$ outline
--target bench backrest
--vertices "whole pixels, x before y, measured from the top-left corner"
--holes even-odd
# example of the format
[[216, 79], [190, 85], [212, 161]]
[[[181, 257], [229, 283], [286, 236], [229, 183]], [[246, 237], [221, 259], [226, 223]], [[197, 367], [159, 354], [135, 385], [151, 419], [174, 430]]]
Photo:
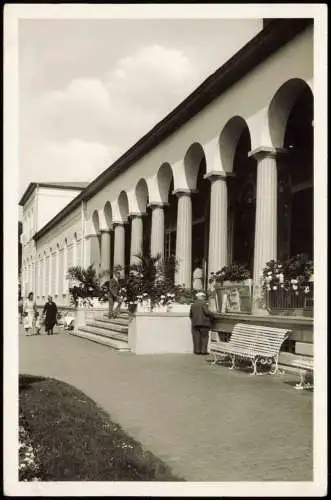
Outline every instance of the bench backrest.
[[229, 346], [233, 347], [244, 348], [253, 351], [257, 351], [263, 355], [276, 355], [280, 350], [281, 346], [288, 334], [289, 330], [266, 326], [237, 323], [234, 327], [229, 342]]

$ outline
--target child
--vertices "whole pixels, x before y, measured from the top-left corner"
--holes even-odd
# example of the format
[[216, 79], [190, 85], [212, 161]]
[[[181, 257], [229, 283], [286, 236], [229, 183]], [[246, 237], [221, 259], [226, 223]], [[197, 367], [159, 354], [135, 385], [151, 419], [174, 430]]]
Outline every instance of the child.
[[36, 312], [35, 317], [35, 329], [36, 335], [39, 335], [40, 333], [42, 321], [41, 320], [41, 316], [39, 312]]

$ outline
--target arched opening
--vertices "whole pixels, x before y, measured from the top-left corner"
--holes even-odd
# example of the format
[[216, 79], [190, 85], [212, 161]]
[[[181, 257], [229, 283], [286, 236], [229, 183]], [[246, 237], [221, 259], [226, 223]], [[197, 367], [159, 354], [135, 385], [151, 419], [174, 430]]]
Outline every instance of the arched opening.
[[310, 88], [303, 80], [294, 79], [288, 81], [278, 90], [271, 103], [269, 111], [269, 123], [270, 133], [274, 146], [283, 148], [287, 151], [282, 159], [278, 161], [278, 257], [282, 260], [303, 252], [313, 259], [313, 130], [313, 96]]
[[144, 215], [142, 220], [143, 226], [143, 243], [142, 252], [145, 256], [150, 253], [151, 231], [151, 209], [152, 208], [148, 207], [149, 199], [148, 187], [145, 179], [140, 179], [136, 187], [136, 195], [139, 212]]
[[256, 160], [247, 156], [251, 149], [251, 141], [249, 129], [244, 119], [236, 115], [229, 121], [222, 132], [220, 139], [220, 143], [222, 163], [225, 170], [233, 174], [228, 181], [228, 263], [244, 265], [253, 273], [254, 253], [255, 221], [256, 201]]
[[112, 209], [111, 205], [109, 201], [108, 200], [105, 204], [104, 209], [105, 220], [106, 222], [107, 228], [109, 231], [112, 227], [113, 220], [112, 213]]
[[165, 204], [164, 213], [164, 224], [165, 228], [164, 249], [164, 258], [175, 257], [176, 253], [176, 240], [177, 218], [177, 196], [173, 194], [174, 188], [174, 184], [172, 168], [168, 163], [163, 163], [159, 169], [157, 175], [157, 182], [161, 200]]
[[118, 200], [118, 204], [121, 218], [124, 224], [125, 236], [125, 240], [124, 247], [125, 245], [124, 256], [124, 267], [125, 265], [124, 273], [127, 273], [129, 268], [130, 262], [130, 256], [131, 234], [131, 221], [129, 218], [129, 207], [127, 193], [124, 191], [122, 191], [119, 196]]
[[174, 181], [172, 177], [169, 184], [167, 196], [168, 204], [165, 208], [165, 247], [164, 254], [166, 258], [174, 257], [175, 259], [176, 253], [176, 244], [177, 222], [177, 214], [178, 200], [177, 195], [173, 194], [174, 190]]
[[100, 270], [101, 260], [101, 245], [100, 226], [99, 215], [97, 210], [96, 209], [93, 213], [92, 217], [92, 221], [96, 236], [91, 238], [91, 262], [97, 272], [98, 274]]
[[200, 274], [195, 271], [202, 268], [203, 276], [199, 284], [196, 279], [197, 286], [193, 278], [193, 286], [207, 287], [208, 265], [209, 233], [210, 211], [210, 181], [204, 177], [206, 173], [206, 159], [201, 147], [200, 155], [196, 159], [196, 188], [192, 195], [192, 272], [193, 276], [200, 276]]
[[[110, 231], [113, 229], [113, 217], [111, 204], [108, 200], [105, 204], [104, 209], [104, 213], [107, 230]], [[114, 234], [115, 233], [111, 232], [110, 237], [110, 246], [109, 267], [110, 267], [109, 271], [111, 271], [113, 268], [114, 245]]]

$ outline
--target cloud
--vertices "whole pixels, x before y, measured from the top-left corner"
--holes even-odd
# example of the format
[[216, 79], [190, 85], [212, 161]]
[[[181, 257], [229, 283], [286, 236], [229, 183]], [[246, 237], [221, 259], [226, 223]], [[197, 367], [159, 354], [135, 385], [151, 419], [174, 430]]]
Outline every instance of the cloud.
[[76, 78], [65, 89], [46, 93], [41, 97], [39, 105], [40, 113], [47, 127], [42, 130], [58, 140], [78, 137], [84, 140], [99, 141], [106, 144], [117, 143], [129, 147], [131, 142], [142, 135], [185, 97], [194, 86], [197, 79], [197, 75], [191, 63], [180, 51], [155, 45], [142, 48], [132, 55], [121, 59], [102, 79], [90, 78]]
[[109, 71], [99, 78], [88, 78], [78, 77], [72, 80], [68, 86], [62, 89], [45, 93], [33, 100], [26, 101], [22, 108], [21, 149], [21, 163], [36, 174], [46, 170], [49, 176], [57, 175], [57, 180], [67, 179], [68, 172], [72, 172], [82, 180], [91, 180], [95, 177], [122, 153], [146, 133], [189, 93], [196, 86], [199, 75], [189, 60], [182, 52], [157, 45], [143, 47], [132, 54], [119, 60]]
[[[96, 177], [110, 165], [122, 152], [119, 148], [113, 147], [107, 147], [101, 143], [93, 142], [86, 142], [79, 139], [71, 139], [61, 143], [50, 141], [45, 142], [41, 145], [35, 144], [30, 144], [30, 148], [27, 148], [25, 152], [25, 160], [27, 164], [33, 165], [35, 178], [32, 180], [37, 182], [76, 181], [90, 181]], [[23, 170], [20, 181], [20, 189], [23, 193], [31, 179], [28, 179], [29, 170]]]

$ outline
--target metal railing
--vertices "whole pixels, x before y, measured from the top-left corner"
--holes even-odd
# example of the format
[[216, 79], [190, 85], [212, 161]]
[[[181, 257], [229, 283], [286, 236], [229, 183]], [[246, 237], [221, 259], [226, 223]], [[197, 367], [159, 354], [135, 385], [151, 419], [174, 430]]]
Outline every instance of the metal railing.
[[287, 313], [292, 315], [296, 313], [311, 316], [313, 315], [314, 301], [312, 285], [308, 293], [301, 292], [297, 293], [293, 290], [272, 290], [266, 292], [266, 304], [267, 308], [271, 314]]

